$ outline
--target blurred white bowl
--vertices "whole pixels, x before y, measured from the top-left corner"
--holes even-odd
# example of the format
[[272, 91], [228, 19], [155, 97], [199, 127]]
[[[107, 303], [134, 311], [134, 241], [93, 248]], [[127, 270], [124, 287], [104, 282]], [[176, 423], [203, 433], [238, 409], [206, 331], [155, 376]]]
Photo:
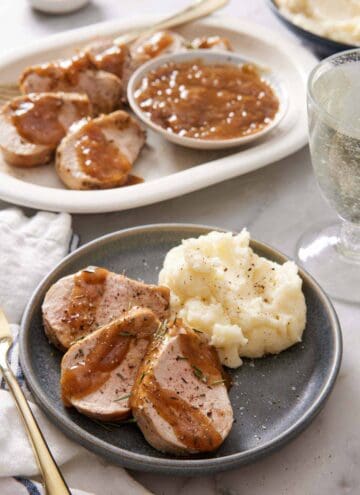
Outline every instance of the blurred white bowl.
[[[236, 53], [225, 51], [205, 50], [194, 50], [165, 55], [152, 60], [140, 66], [131, 77], [128, 84], [127, 93], [128, 100], [131, 107], [134, 112], [144, 123], [155, 131], [159, 133], [166, 139], [177, 144], [190, 148], [205, 149], [217, 149], [228, 148], [250, 143], [261, 138], [270, 132], [280, 123], [286, 112], [288, 104], [288, 95], [282, 82], [269, 68], [261, 66], [254, 61], [247, 59]], [[141, 81], [146, 74], [160, 66], [169, 62], [187, 62], [200, 59], [204, 63], [209, 65], [214, 64], [240, 64], [249, 63], [254, 65], [260, 70], [261, 76], [271, 87], [279, 100], [279, 109], [275, 117], [267, 127], [262, 130], [251, 135], [228, 139], [210, 140], [186, 137], [170, 132], [152, 121], [140, 107], [137, 102], [134, 95]]]
[[72, 12], [79, 9], [87, 4], [90, 0], [28, 0], [30, 5], [34, 8], [38, 10], [46, 13], [55, 14], [64, 14]]

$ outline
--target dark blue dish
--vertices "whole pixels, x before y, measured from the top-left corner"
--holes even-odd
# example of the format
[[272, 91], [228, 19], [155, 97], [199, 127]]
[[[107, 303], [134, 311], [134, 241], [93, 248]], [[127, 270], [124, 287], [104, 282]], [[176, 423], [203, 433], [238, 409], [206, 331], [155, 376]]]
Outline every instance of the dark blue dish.
[[302, 42], [310, 48], [315, 54], [321, 58], [324, 58], [336, 53], [354, 48], [359, 48], [358, 46], [339, 42], [318, 35], [304, 29], [291, 22], [292, 21], [282, 14], [279, 9], [274, 0], [266, 0], [269, 7], [281, 22], [290, 30], [300, 38]]
[[[340, 327], [332, 305], [315, 281], [300, 269], [307, 306], [307, 323], [302, 342], [279, 354], [252, 361], [246, 359], [243, 366], [230, 372], [233, 386], [230, 391], [230, 399], [234, 410], [235, 422], [229, 436], [216, 452], [187, 458], [178, 458], [155, 451], [146, 441], [135, 424], [123, 424], [116, 427], [95, 422], [72, 409], [65, 409], [61, 400], [59, 383], [61, 353], [48, 342], [42, 326], [41, 305], [45, 294], [49, 287], [60, 278], [89, 265], [103, 266], [136, 279], [141, 279], [148, 283], [156, 283], [160, 267], [168, 250], [180, 243], [182, 239], [201, 235], [213, 229], [199, 225], [163, 224], [128, 229], [102, 237], [82, 247], [65, 258], [39, 285], [27, 307], [22, 323], [20, 342], [20, 359], [27, 382], [37, 402], [55, 424], [68, 436], [85, 447], [117, 464], [132, 469], [186, 476], [211, 474], [252, 462], [279, 449], [295, 437], [308, 426], [324, 405], [333, 387], [341, 363], [342, 343]], [[252, 240], [252, 247], [259, 254], [280, 263], [286, 262], [287, 258], [276, 250], [260, 242]]]

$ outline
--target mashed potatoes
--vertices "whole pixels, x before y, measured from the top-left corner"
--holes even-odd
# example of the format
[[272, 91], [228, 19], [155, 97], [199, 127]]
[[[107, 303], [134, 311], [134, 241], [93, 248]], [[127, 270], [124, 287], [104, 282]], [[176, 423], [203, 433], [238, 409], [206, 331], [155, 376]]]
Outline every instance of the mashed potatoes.
[[276, 0], [281, 12], [291, 18], [292, 22], [307, 30], [315, 33], [344, 43], [360, 45], [360, 0]]
[[218, 350], [222, 364], [231, 367], [239, 367], [242, 362], [240, 356], [255, 358], [263, 356], [268, 353], [278, 353], [301, 340], [306, 321], [306, 309], [301, 280], [297, 273], [297, 267], [292, 261], [279, 265], [255, 254], [249, 246], [249, 233], [244, 229], [238, 236], [227, 233], [212, 232], [196, 239], [187, 239], [167, 253], [158, 281], [171, 289], [171, 310], [193, 327], [208, 334], [210, 341]]

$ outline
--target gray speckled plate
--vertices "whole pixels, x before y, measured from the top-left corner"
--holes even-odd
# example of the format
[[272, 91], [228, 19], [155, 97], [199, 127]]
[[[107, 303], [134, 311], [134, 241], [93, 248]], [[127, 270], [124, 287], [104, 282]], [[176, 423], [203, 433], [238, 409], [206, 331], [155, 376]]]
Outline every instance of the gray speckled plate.
[[[48, 288], [61, 277], [74, 272], [88, 265], [98, 265], [150, 283], [156, 283], [159, 269], [168, 250], [185, 238], [199, 235], [211, 230], [207, 227], [192, 225], [170, 224], [147, 226], [125, 230], [105, 236], [82, 247], [62, 261], [40, 284], [28, 305], [23, 318], [20, 347], [21, 362], [28, 383], [37, 401], [52, 421], [70, 437], [91, 450], [121, 465], [132, 469], [185, 475], [204, 474], [232, 468], [255, 460], [274, 451], [299, 434], [311, 421], [320, 410], [332, 389], [340, 366], [342, 349], [341, 332], [337, 318], [331, 303], [313, 279], [301, 271], [308, 312], [303, 342], [278, 355], [252, 361], [246, 360], [243, 366], [231, 373], [234, 383], [230, 395], [236, 420], [230, 434], [218, 451], [212, 454], [183, 459], [161, 454], [148, 445], [135, 425], [131, 424], [108, 428], [94, 422], [71, 409], [65, 409], [61, 403], [59, 383], [61, 354], [49, 344], [43, 331], [41, 317], [41, 303]], [[257, 253], [281, 263], [287, 259], [277, 251], [257, 241], [253, 241], [252, 246]]]

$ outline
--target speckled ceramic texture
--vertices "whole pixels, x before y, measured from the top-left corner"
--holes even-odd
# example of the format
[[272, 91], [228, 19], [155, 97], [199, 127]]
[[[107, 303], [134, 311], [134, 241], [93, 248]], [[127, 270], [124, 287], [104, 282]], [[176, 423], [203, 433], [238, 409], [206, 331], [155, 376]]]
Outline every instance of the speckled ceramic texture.
[[[89, 265], [98, 265], [150, 283], [156, 283], [159, 270], [168, 250], [180, 243], [182, 239], [199, 235], [210, 231], [208, 227], [192, 225], [169, 224], [148, 226], [125, 230], [105, 236], [86, 245], [70, 255], [47, 276], [39, 286], [27, 307], [22, 323], [20, 349], [21, 361], [27, 381], [37, 401], [52, 421], [70, 437], [89, 449], [124, 467], [139, 470], [181, 475], [204, 475], [228, 469], [254, 461], [278, 449], [301, 432], [321, 409], [333, 387], [341, 363], [342, 344], [340, 327], [332, 305], [319, 287], [308, 275], [301, 271], [307, 307], [307, 324], [302, 342], [278, 355], [256, 360], [245, 360], [244, 365], [231, 373], [233, 384], [229, 394], [236, 418], [231, 433], [216, 453], [188, 458], [177, 458], [157, 452], [146, 442], [136, 424], [126, 424], [114, 427], [104, 427], [79, 414], [73, 409], [65, 409], [61, 401], [59, 382], [61, 353], [48, 343], [43, 330], [41, 315], [41, 303], [48, 288], [60, 278]], [[287, 259], [281, 253], [257, 241], [253, 241], [252, 246], [258, 254], [281, 263]]]

